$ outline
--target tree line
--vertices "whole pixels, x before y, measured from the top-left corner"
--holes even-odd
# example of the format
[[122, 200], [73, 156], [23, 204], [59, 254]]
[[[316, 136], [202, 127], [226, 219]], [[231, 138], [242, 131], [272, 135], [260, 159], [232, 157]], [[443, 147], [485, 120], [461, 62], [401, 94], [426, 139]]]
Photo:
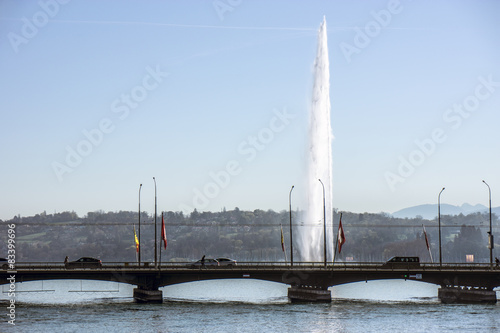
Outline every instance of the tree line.
[[[285, 257], [281, 247], [281, 227], [283, 231], [288, 260], [290, 256], [289, 211], [276, 212], [271, 210], [244, 211], [236, 209], [217, 212], [199, 212], [195, 210], [189, 214], [169, 211], [162, 214], [166, 225], [167, 249], [161, 249], [161, 262], [183, 262], [196, 260], [205, 255], [209, 257], [228, 257], [241, 261], [284, 261]], [[96, 211], [80, 217], [74, 212], [64, 212], [52, 214], [43, 213], [28, 217], [17, 216], [7, 221], [0, 221], [1, 257], [7, 254], [7, 224], [16, 224], [16, 261], [21, 262], [39, 261], [44, 262], [62, 262], [67, 255], [71, 261], [83, 256], [100, 258], [104, 262], [135, 262], [137, 258], [134, 240], [134, 225], [139, 238], [139, 217], [137, 212], [128, 211], [110, 212]], [[431, 256], [428, 251], [422, 226], [425, 226], [432, 256], [435, 262], [439, 259], [438, 220], [427, 220], [420, 218], [395, 218], [387, 214], [360, 213], [342, 212], [342, 222], [346, 240], [341, 253], [336, 255], [336, 261], [373, 262], [383, 262], [394, 256], [419, 256], [422, 262], [431, 262]], [[460, 263], [472, 258], [476, 262], [489, 262], [489, 256], [487, 232], [489, 228], [489, 218], [487, 214], [475, 213], [469, 215], [441, 216], [441, 237], [443, 262]], [[142, 211], [140, 220], [141, 262], [154, 262], [154, 216]], [[292, 214], [294, 243], [294, 261], [301, 261], [301, 245], [298, 241], [300, 231], [309, 228], [324, 228], [321, 223], [311, 224], [301, 221], [301, 212], [295, 210]], [[335, 240], [340, 213], [336, 210], [333, 214], [333, 225], [328, 226], [329, 242]], [[160, 242], [161, 212], [157, 219], [158, 247]], [[498, 230], [498, 217], [493, 215], [493, 233]], [[323, 248], [322, 238], [317, 244], [309, 244]], [[332, 261], [330, 252], [327, 260]]]

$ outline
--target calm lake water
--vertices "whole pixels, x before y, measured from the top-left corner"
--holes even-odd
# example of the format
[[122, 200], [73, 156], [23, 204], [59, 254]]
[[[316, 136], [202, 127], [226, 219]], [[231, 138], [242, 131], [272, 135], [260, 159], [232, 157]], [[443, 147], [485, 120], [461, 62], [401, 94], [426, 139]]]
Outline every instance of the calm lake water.
[[109, 282], [66, 280], [22, 283], [17, 285], [16, 310], [16, 326], [7, 325], [7, 286], [3, 284], [1, 298], [3, 312], [0, 332], [231, 332], [443, 332], [500, 332], [500, 305], [441, 305], [437, 298], [437, 286], [411, 281], [371, 281], [367, 283], [356, 283], [332, 288], [333, 303], [329, 304], [289, 304], [287, 297], [287, 286], [276, 283], [252, 280], [222, 280], [188, 283], [163, 288], [164, 304], [135, 304], [131, 298], [133, 286]]

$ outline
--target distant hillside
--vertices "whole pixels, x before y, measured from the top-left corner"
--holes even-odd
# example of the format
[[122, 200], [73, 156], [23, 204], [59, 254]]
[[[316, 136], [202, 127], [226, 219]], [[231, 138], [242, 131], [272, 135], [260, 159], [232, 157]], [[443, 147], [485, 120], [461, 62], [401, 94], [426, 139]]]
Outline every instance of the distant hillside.
[[[393, 217], [402, 218], [414, 218], [417, 216], [421, 216], [425, 219], [429, 219], [430, 220], [436, 218], [438, 214], [438, 204], [425, 204], [406, 208], [397, 211], [392, 214]], [[456, 215], [463, 214], [465, 215], [478, 212], [483, 213], [487, 213], [489, 210], [489, 208], [481, 204], [471, 205], [466, 203], [460, 206], [456, 206], [448, 204], [441, 204], [441, 215]], [[491, 212], [500, 215], [500, 207], [493, 207]]]
[[[72, 212], [49, 214], [43, 213], [28, 217], [17, 216], [10, 220], [0, 222], [0, 257], [6, 257], [8, 253], [9, 225], [15, 225], [16, 244], [16, 262], [63, 262], [66, 255], [72, 260], [85, 256], [98, 258], [105, 262], [137, 262], [137, 257], [134, 236], [138, 214], [132, 211], [106, 212], [88, 212], [83, 218]], [[188, 215], [178, 212], [163, 212], [168, 243], [167, 249], [161, 248], [161, 262], [189, 262], [197, 260], [205, 254], [208, 258], [229, 257], [239, 261], [285, 261], [281, 240], [282, 235], [288, 252], [290, 248], [289, 211], [277, 212], [260, 210], [244, 211], [236, 209], [228, 211], [212, 212], [199, 212], [195, 210]], [[346, 241], [336, 261], [382, 262], [394, 256], [419, 256], [423, 262], [431, 261], [421, 225], [426, 224], [428, 237], [435, 259], [438, 255], [437, 250], [438, 229], [436, 223], [423, 221], [419, 218], [397, 218], [384, 213], [379, 214], [342, 212], [342, 220]], [[486, 233], [487, 213], [465, 215], [447, 216], [441, 221], [450, 228], [442, 228], [442, 253], [444, 262], [465, 262], [467, 254], [473, 254], [476, 262], [487, 262], [489, 258]], [[154, 217], [141, 211], [140, 241], [141, 245], [141, 262], [154, 263], [155, 238]], [[306, 245], [300, 241], [300, 237], [294, 236], [294, 253], [298, 259], [302, 257], [301, 249]], [[318, 225], [299, 222], [294, 228], [298, 233], [307, 231], [303, 226], [311, 228]], [[333, 221], [339, 221], [340, 215], [338, 211], [333, 211]], [[333, 237], [329, 237], [329, 255], [333, 250]], [[500, 224], [499, 219], [494, 215], [493, 222], [496, 229]], [[300, 221], [300, 212], [294, 211], [295, 221]], [[311, 244], [311, 249], [323, 244]], [[330, 236], [333, 229], [328, 227], [327, 231]], [[499, 242], [494, 248], [500, 248]]]

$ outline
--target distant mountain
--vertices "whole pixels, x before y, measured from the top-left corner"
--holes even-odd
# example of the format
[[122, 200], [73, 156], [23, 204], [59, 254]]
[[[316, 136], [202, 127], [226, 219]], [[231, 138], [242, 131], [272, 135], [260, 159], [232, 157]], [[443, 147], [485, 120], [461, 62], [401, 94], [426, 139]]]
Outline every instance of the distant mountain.
[[[421, 216], [425, 219], [433, 219], [437, 217], [438, 213], [438, 204], [426, 204], [405, 208], [400, 210], [393, 213], [392, 216], [399, 218], [414, 218], [417, 216]], [[485, 213], [489, 211], [489, 208], [481, 204], [472, 205], [465, 203], [460, 206], [456, 206], [448, 204], [441, 204], [441, 215], [457, 215], [461, 214], [466, 215], [478, 212]], [[491, 212], [500, 216], [500, 207], [493, 207]]]

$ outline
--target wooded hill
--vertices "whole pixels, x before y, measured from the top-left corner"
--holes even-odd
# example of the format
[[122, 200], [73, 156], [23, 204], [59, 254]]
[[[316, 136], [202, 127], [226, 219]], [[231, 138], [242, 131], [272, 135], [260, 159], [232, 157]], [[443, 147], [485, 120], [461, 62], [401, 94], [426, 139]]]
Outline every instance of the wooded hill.
[[[16, 224], [16, 262], [36, 261], [49, 262], [62, 262], [67, 255], [71, 261], [83, 256], [99, 257], [103, 262], [136, 262], [133, 225], [138, 231], [138, 213], [129, 211], [107, 212], [89, 212], [85, 217], [79, 217], [73, 212], [50, 214], [43, 213], [28, 217], [18, 217], [0, 223], [0, 257], [7, 257], [7, 246], [8, 224]], [[280, 226], [282, 224], [287, 255], [289, 260], [289, 211], [275, 212], [271, 210], [242, 211], [236, 208], [232, 210], [217, 212], [202, 212], [194, 211], [188, 215], [178, 212], [164, 212], [168, 246], [166, 250], [161, 249], [162, 262], [175, 261], [192, 261], [203, 257], [229, 257], [239, 261], [285, 261], [281, 247]], [[342, 219], [346, 241], [336, 261], [383, 262], [393, 256], [420, 256], [422, 263], [431, 261], [426, 245], [422, 225], [425, 226], [435, 262], [439, 257], [437, 220], [394, 218], [387, 214], [355, 213], [343, 212]], [[474, 262], [488, 262], [487, 233], [489, 229], [489, 214], [474, 213], [469, 215], [441, 216], [442, 234], [442, 252], [443, 262], [465, 262], [467, 255], [474, 255]], [[142, 261], [154, 262], [154, 216], [142, 211], [141, 216], [141, 245]], [[306, 229], [323, 228], [322, 222], [310, 223], [301, 220], [301, 213], [293, 211], [294, 261], [300, 261], [299, 233]], [[328, 246], [333, 248], [332, 231], [337, 232], [339, 217], [339, 212], [334, 212], [334, 225], [327, 226]], [[498, 218], [493, 214], [493, 235], [498, 231]], [[158, 231], [158, 245], [160, 237], [161, 212], [157, 218]], [[323, 242], [321, 236], [318, 244], [310, 244], [320, 247], [322, 254]], [[332, 261], [329, 253], [327, 261]]]

